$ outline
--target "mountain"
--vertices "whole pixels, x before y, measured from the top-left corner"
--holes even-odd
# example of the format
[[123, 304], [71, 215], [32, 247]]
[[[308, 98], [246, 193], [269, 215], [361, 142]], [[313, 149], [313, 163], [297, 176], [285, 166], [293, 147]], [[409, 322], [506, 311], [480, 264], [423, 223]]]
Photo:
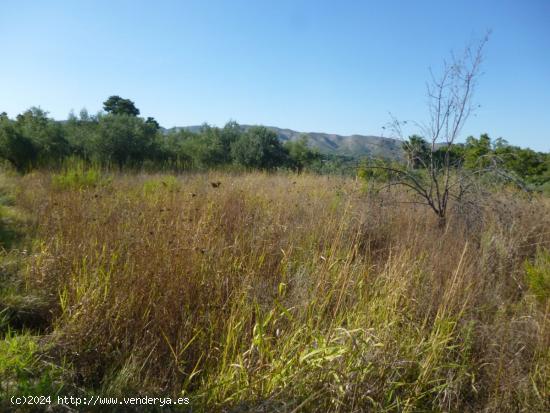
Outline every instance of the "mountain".
[[[377, 136], [367, 135], [357, 135], [357, 134], [346, 136], [335, 134], [312, 132], [299, 132], [294, 130], [275, 127], [271, 126], [266, 127], [275, 132], [282, 142], [297, 140], [300, 136], [304, 135], [308, 136], [310, 146], [318, 149], [321, 153], [354, 157], [362, 157], [367, 156], [379, 158], [398, 159], [402, 158], [401, 140]], [[198, 125], [192, 126], [176, 127], [169, 129], [164, 129], [165, 133], [181, 130], [187, 130], [195, 133], [199, 132], [202, 126]], [[252, 125], [241, 125], [241, 128], [245, 131], [252, 127]]]

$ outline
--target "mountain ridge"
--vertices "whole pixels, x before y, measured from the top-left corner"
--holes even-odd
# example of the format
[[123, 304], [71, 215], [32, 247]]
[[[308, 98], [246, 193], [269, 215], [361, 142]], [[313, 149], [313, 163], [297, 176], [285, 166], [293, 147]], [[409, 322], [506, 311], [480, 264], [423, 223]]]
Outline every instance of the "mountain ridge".
[[[402, 142], [397, 139], [373, 135], [362, 135], [358, 134], [348, 135], [342, 135], [330, 133], [318, 132], [302, 132], [287, 128], [283, 128], [272, 126], [264, 126], [268, 129], [276, 133], [278, 138], [283, 142], [290, 141], [295, 141], [305, 134], [308, 138], [308, 143], [313, 148], [317, 148], [322, 154], [339, 155], [353, 157], [374, 157], [392, 159], [400, 159], [403, 157]], [[200, 131], [203, 125], [191, 125], [189, 126], [174, 127], [167, 129], [163, 129], [165, 133], [176, 132], [181, 130], [185, 130], [196, 133]], [[245, 131], [256, 125], [239, 125]]]

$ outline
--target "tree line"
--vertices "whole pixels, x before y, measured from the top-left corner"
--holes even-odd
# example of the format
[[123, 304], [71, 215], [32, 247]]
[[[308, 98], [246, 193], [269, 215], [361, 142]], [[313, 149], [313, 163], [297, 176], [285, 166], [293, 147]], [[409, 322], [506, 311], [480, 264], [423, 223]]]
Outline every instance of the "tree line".
[[455, 143], [449, 148], [442, 146], [431, 146], [426, 139], [417, 135], [410, 136], [402, 145], [407, 167], [416, 170], [428, 169], [432, 158], [436, 164], [443, 164], [445, 156], [449, 157], [449, 163], [454, 168], [463, 168], [467, 170], [486, 171], [500, 170], [507, 174], [510, 179], [517, 179], [533, 189], [543, 189], [550, 192], [550, 153], [537, 152], [531, 149], [510, 145], [504, 138], [491, 139], [488, 134], [483, 134], [478, 138], [469, 135], [464, 143]]
[[263, 169], [286, 168], [299, 171], [322, 162], [322, 156], [309, 146], [305, 135], [296, 141], [282, 143], [274, 132], [262, 126], [254, 126], [245, 131], [238, 123], [231, 121], [221, 128], [203, 125], [197, 134], [184, 129], [164, 132], [153, 117], [139, 117], [140, 111], [131, 100], [112, 95], [103, 104], [104, 111], [92, 116], [84, 109], [78, 116], [71, 113], [67, 121], [60, 122], [50, 118], [42, 109], [34, 107], [11, 119], [4, 113], [0, 114], [0, 157], [22, 173], [36, 167], [56, 167], [69, 157], [76, 157], [92, 162], [120, 168], [138, 168], [146, 166], [157, 168], [167, 168], [179, 170], [209, 168], [232, 165], [248, 169]]
[[[11, 119], [4, 113], [0, 113], [0, 158], [8, 162], [18, 171], [25, 172], [37, 167], [59, 167], [67, 157], [75, 157], [102, 165], [120, 168], [141, 168], [181, 170], [217, 168], [227, 166], [249, 169], [271, 170], [281, 168], [298, 171], [307, 170], [320, 173], [342, 173], [355, 174], [359, 161], [349, 157], [322, 154], [309, 146], [306, 135], [295, 141], [281, 142], [274, 132], [262, 126], [255, 126], [245, 130], [236, 122], [231, 121], [221, 128], [204, 124], [197, 133], [182, 128], [165, 132], [153, 117], [140, 117], [140, 111], [131, 100], [112, 95], [103, 104], [103, 112], [91, 116], [84, 108], [78, 115], [71, 113], [66, 121], [55, 121], [44, 110], [34, 107]], [[401, 161], [369, 160], [362, 165], [400, 163], [402, 167], [415, 171], [437, 169], [439, 164], [447, 163], [456, 169], [482, 170], [497, 166], [533, 188], [540, 188], [550, 192], [550, 154], [510, 145], [502, 138], [492, 140], [486, 133], [477, 138], [469, 136], [464, 143], [454, 143], [448, 146], [429, 143], [425, 138], [417, 135], [410, 136], [402, 145], [404, 157]], [[363, 167], [363, 175], [374, 176], [388, 175], [388, 168], [374, 168], [367, 171]]]

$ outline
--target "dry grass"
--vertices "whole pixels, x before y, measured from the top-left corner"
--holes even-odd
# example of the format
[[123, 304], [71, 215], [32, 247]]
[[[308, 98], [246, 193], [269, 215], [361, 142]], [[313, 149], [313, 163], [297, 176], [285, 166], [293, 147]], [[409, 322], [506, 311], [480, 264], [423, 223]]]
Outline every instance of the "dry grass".
[[404, 194], [366, 195], [359, 184], [349, 179], [308, 176], [251, 174], [246, 175], [206, 174], [181, 176], [123, 175], [104, 180], [106, 184], [74, 188], [57, 185], [48, 173], [21, 177], [18, 205], [34, 215], [36, 240], [24, 274], [27, 292], [45, 297], [54, 316], [49, 337], [50, 354], [73, 365], [76, 385], [107, 394], [187, 394], [199, 410], [254, 411], [322, 411], [341, 412], [378, 411], [516, 411], [541, 412], [550, 410], [550, 299], [533, 295], [525, 278], [526, 260], [537, 266], [535, 255], [550, 246], [550, 207], [546, 199], [524, 200], [510, 193], [496, 194], [478, 227], [457, 215], [451, 216], [447, 229], [440, 230], [428, 209], [394, 202]]

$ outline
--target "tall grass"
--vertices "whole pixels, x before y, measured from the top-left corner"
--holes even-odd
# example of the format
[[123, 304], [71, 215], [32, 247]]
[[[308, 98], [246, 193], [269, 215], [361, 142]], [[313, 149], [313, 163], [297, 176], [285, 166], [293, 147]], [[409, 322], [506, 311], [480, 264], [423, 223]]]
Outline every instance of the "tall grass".
[[59, 173], [54, 174], [51, 179], [53, 186], [59, 189], [75, 189], [94, 188], [101, 185], [106, 185], [110, 182], [110, 178], [101, 170], [100, 166], [77, 159], [69, 158], [62, 167]]
[[84, 185], [69, 191], [45, 173], [21, 178], [18, 205], [36, 216], [36, 241], [23, 273], [27, 292], [51, 298], [52, 324], [47, 339], [50, 355], [71, 365], [79, 385], [106, 394], [186, 394], [199, 410], [348, 412], [353, 411], [550, 411], [550, 300], [545, 289], [548, 267], [543, 257], [550, 244], [550, 207], [546, 199], [524, 200], [514, 194], [498, 193], [491, 202], [492, 208], [479, 215], [480, 224], [474, 227], [457, 212], [441, 230], [428, 210], [406, 203], [405, 193], [368, 194], [355, 182], [345, 178], [266, 174], [120, 175], [106, 186]]

